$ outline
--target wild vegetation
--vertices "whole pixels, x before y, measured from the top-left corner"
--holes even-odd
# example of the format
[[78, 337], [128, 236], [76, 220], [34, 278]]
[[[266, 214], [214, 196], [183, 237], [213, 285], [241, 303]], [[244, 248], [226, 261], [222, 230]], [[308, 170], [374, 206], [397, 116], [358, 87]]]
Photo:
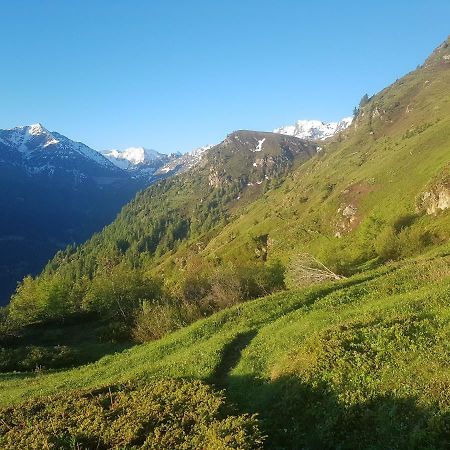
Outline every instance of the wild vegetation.
[[[196, 429], [182, 445], [190, 449], [200, 438], [206, 448], [259, 448], [263, 438], [266, 448], [448, 449], [450, 406], [448, 391], [450, 380], [450, 227], [448, 173], [450, 142], [450, 105], [445, 95], [450, 85], [450, 49], [448, 42], [437, 49], [424, 65], [371, 98], [365, 96], [356, 111], [352, 127], [324, 144], [322, 150], [265, 135], [271, 144], [262, 155], [238, 144], [251, 136], [246, 131], [232, 134], [193, 172], [157, 183], [137, 196], [111, 224], [84, 245], [58, 253], [40, 276], [23, 280], [1, 320], [5, 337], [4, 370], [21, 370], [0, 375], [3, 433], [27, 443], [33, 404], [52, 398], [35, 420], [37, 429], [75, 403], [88, 415], [104, 401], [97, 425], [83, 444], [80, 418], [70, 411], [62, 427], [45, 433], [39, 439], [65, 439], [90, 448], [103, 428], [125, 423], [125, 428], [98, 445], [107, 447], [141, 445], [163, 449], [153, 430], [166, 427], [165, 417], [157, 416], [150, 428], [126, 408], [110, 416], [113, 403], [132, 402], [136, 391], [152, 397], [164, 383], [173, 383], [174, 391], [196, 389], [236, 408], [231, 419], [224, 415], [203, 416], [203, 405], [191, 423]], [[34, 329], [55, 324], [61, 330], [69, 330], [68, 319], [81, 315], [91, 316], [91, 350], [82, 339], [79, 346], [54, 336], [42, 343], [43, 360], [56, 359], [44, 369], [78, 366], [64, 370], [31, 370], [37, 359], [9, 354], [22, 351]], [[58, 340], [70, 350], [79, 351], [79, 359], [62, 363], [53, 348]], [[129, 417], [146, 431], [138, 436], [127, 430]], [[209, 420], [216, 421], [211, 442], [203, 430]], [[173, 423], [173, 436], [185, 439], [177, 417]], [[169, 396], [163, 403], [178, 412], [176, 400]], [[223, 398], [204, 384], [224, 390]], [[28, 358], [34, 362], [19, 368], [19, 361]], [[188, 398], [181, 402], [193, 409]], [[6, 417], [19, 417], [13, 424]], [[132, 340], [145, 343], [132, 346]]]
[[125, 382], [146, 383], [156, 379], [198, 379], [225, 389], [227, 400], [235, 404], [240, 413], [259, 414], [262, 433], [268, 435], [267, 448], [446, 448], [448, 441], [448, 416], [450, 408], [446, 395], [450, 373], [448, 338], [450, 328], [448, 304], [450, 280], [450, 253], [448, 249], [405, 262], [395, 263], [339, 281], [299, 290], [279, 293], [232, 307], [157, 340], [101, 359], [95, 363], [65, 371], [22, 375], [6, 374], [0, 379], [1, 403], [9, 405], [63, 392], [77, 392]]
[[[0, 444], [3, 449], [25, 448], [30, 449], [54, 448], [99, 449], [118, 448], [149, 449], [163, 448], [196, 449], [200, 448], [247, 449], [262, 448], [263, 437], [259, 430], [256, 418], [248, 414], [232, 416], [222, 396], [198, 381], [187, 382], [166, 380], [151, 383], [141, 386], [126, 385], [109, 386], [98, 389], [29, 402], [20, 408], [11, 407], [0, 412]], [[24, 423], [29, 423], [25, 431]]]

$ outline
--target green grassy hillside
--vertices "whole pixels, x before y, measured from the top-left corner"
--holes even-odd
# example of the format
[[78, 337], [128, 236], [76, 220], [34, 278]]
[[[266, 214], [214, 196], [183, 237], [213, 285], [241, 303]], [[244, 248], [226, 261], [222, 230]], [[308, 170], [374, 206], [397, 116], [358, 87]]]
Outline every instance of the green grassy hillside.
[[[0, 404], [7, 408], [0, 412], [0, 433], [23, 438], [29, 433], [33, 402], [50, 405], [37, 420], [52, 420], [64, 406], [63, 395], [90, 411], [101, 403], [101, 426], [88, 437], [95, 440], [101, 427], [117, 426], [114, 408], [105, 406], [108, 390], [124, 390], [124, 395], [166, 382], [201, 390], [226, 403], [229, 412], [205, 419], [201, 414], [189, 422], [204, 440], [204, 423], [215, 422], [217, 432], [204, 448], [250, 448], [253, 435], [256, 449], [262, 440], [269, 449], [446, 449], [450, 440], [450, 97], [450, 40], [445, 42], [418, 68], [361, 105], [350, 129], [319, 145], [275, 134], [241, 131], [229, 135], [222, 144], [214, 147], [199, 167], [180, 176], [159, 183], [138, 195], [109, 227], [82, 246], [58, 253], [39, 277], [24, 280], [0, 324], [10, 335], [44, 325], [46, 319], [63, 325], [69, 314], [91, 311], [97, 327], [121, 334], [122, 327], [134, 325], [132, 337], [147, 342], [72, 369], [0, 373]], [[66, 438], [76, 443], [81, 424], [76, 417]], [[108, 345], [94, 341], [95, 352], [90, 362], [108, 352]], [[334, 271], [329, 282], [317, 271], [321, 261]], [[177, 401], [167, 400], [169, 416], [178, 424]], [[148, 433], [168, 425], [156, 415], [156, 429], [139, 420]], [[45, 435], [47, 441], [66, 431], [58, 429]], [[134, 442], [146, 446], [141, 433]], [[20, 418], [13, 423], [6, 420], [12, 414]], [[83, 402], [86, 395], [93, 397], [93, 404]], [[224, 392], [209, 391], [206, 384]], [[188, 438], [185, 448], [195, 445]], [[109, 350], [120, 348], [113, 342]]]
[[[250, 235], [268, 234], [271, 244], [270, 253], [272, 257], [287, 260], [303, 247], [326, 260], [337, 269], [349, 269], [375, 257], [398, 257], [422, 251], [424, 247], [446, 242], [450, 236], [450, 215], [436, 208], [436, 215], [427, 215], [420, 199], [445, 177], [447, 197], [449, 190], [448, 170], [450, 162], [450, 101], [447, 94], [450, 88], [450, 59], [442, 59], [450, 54], [447, 42], [433, 54], [424, 66], [402, 78], [375, 96], [361, 109], [350, 129], [333, 141], [325, 144], [321, 153], [288, 175], [285, 182], [249, 207], [247, 212], [227, 225], [220, 234], [212, 239], [202, 253], [205, 257], [242, 258], [243, 254], [250, 258], [253, 251]], [[382, 242], [376, 243], [376, 238], [390, 231], [397, 236], [399, 249], [392, 248], [392, 255], [384, 255]]]
[[[126, 265], [130, 270], [139, 269], [152, 276], [164, 276], [166, 283], [179, 283], [191, 261], [200, 258], [212, 267], [261, 263], [279, 260], [286, 264], [300, 252], [309, 251], [339, 273], [351, 274], [373, 264], [414, 255], [447, 242], [450, 236], [450, 217], [446, 209], [450, 204], [449, 158], [450, 146], [450, 102], [446, 94], [450, 86], [450, 48], [446, 40], [422, 66], [371, 98], [359, 111], [352, 126], [330, 141], [318, 145], [275, 134], [242, 131], [231, 134], [220, 144], [212, 149], [200, 166], [178, 177], [160, 182], [138, 195], [105, 230], [77, 249], [71, 248], [56, 255], [38, 280], [30, 283], [29, 291], [39, 291], [39, 301], [27, 301], [29, 311], [36, 305], [35, 316], [39, 317], [39, 306], [62, 303], [60, 311], [82, 309], [91, 280], [119, 265]], [[53, 289], [39, 287], [47, 282], [64, 285], [60, 290], [71, 293], [53, 300], [47, 292]]]
[[446, 448], [448, 436], [450, 365], [449, 337], [450, 331], [450, 251], [386, 266], [342, 281], [303, 290], [277, 294], [228, 309], [157, 341], [103, 358], [96, 363], [67, 371], [26, 375], [3, 374], [0, 383], [2, 405], [10, 405], [41, 396], [81, 389], [90, 389], [129, 380], [140, 382], [164, 378], [199, 379], [225, 389], [227, 398], [243, 412], [259, 413], [263, 431], [269, 435], [267, 448]]

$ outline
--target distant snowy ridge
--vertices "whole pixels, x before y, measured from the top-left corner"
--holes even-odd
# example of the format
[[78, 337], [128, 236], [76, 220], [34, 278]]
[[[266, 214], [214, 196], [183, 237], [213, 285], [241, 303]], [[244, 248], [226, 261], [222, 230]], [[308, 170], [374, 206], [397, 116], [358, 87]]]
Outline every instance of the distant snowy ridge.
[[179, 155], [172, 159], [166, 164], [158, 170], [157, 174], [166, 174], [174, 172], [183, 172], [193, 167], [199, 163], [207, 151], [215, 145], [207, 145], [195, 149], [191, 151], [181, 155]]
[[131, 166], [136, 166], [151, 163], [156, 160], [167, 159], [167, 155], [162, 154], [154, 150], [141, 147], [131, 147], [121, 151], [116, 149], [103, 151], [102, 154], [114, 164], [118, 167], [124, 169], [131, 168]]
[[337, 122], [325, 122], [317, 120], [300, 120], [293, 124], [277, 128], [272, 132], [281, 134], [288, 135], [307, 140], [324, 140], [348, 128], [352, 122], [353, 118], [351, 117], [347, 117]]
[[98, 182], [106, 177], [136, 179], [148, 184], [160, 178], [186, 171], [196, 165], [202, 158], [205, 152], [210, 149], [211, 145], [198, 148], [185, 154], [175, 153], [168, 155], [154, 150], [141, 147], [130, 147], [124, 150], [113, 149], [100, 152], [93, 149], [80, 142], [76, 142], [56, 132], [50, 132], [42, 125], [38, 123], [30, 125], [21, 126], [6, 130], [0, 130], [0, 163], [23, 168], [29, 175], [56, 175], [64, 173], [79, 179], [96, 175]]

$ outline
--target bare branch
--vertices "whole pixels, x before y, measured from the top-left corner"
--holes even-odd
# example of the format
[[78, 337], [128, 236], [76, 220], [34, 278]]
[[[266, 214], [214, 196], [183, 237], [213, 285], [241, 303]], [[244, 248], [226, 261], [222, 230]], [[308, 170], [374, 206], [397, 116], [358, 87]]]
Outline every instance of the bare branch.
[[323, 282], [329, 280], [338, 280], [346, 278], [335, 273], [312, 255], [308, 253], [301, 253], [290, 263], [288, 270], [289, 275], [293, 282], [298, 285], [305, 285]]

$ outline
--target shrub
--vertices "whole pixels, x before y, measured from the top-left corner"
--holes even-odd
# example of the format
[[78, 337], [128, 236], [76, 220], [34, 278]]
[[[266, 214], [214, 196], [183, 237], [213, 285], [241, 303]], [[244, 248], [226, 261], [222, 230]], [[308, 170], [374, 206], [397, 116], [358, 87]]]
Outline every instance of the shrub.
[[393, 227], [387, 227], [380, 233], [376, 240], [374, 244], [375, 250], [377, 254], [383, 261], [394, 260], [400, 258], [400, 247], [398, 238]]
[[139, 307], [142, 301], [147, 300], [157, 299], [163, 296], [163, 289], [161, 281], [146, 276], [142, 271], [135, 269], [131, 269], [124, 265], [120, 265], [107, 272], [99, 273], [92, 282], [83, 300], [83, 308], [89, 311], [94, 311], [107, 318], [119, 318], [127, 323], [131, 323], [134, 317], [135, 312]]
[[30, 276], [25, 277], [18, 287], [16, 292], [13, 296], [9, 308], [9, 320], [18, 325], [23, 325], [49, 318], [56, 318], [73, 312], [77, 309], [71, 302], [71, 297], [67, 294], [70, 289], [70, 281], [62, 276], [56, 274], [52, 277], [42, 277], [38, 279], [34, 279]]
[[78, 353], [68, 346], [54, 346], [50, 347], [38, 346], [26, 346], [15, 348], [0, 348], [0, 372], [19, 371], [31, 371], [39, 369], [54, 369], [67, 368], [72, 366], [79, 362], [79, 357]]
[[190, 323], [201, 317], [200, 309], [194, 304], [184, 303], [174, 304], [176, 303], [156, 304], [148, 302], [144, 302], [136, 314], [132, 334], [133, 338], [139, 342], [144, 342], [158, 339], [166, 334]]
[[202, 265], [197, 266], [195, 270], [191, 267], [186, 276], [178, 285], [173, 288], [173, 298], [163, 301], [143, 301], [136, 314], [132, 333], [133, 338], [139, 342], [143, 342], [158, 339], [168, 333], [224, 308], [229, 307], [243, 301], [265, 295], [280, 289], [285, 289], [284, 279], [285, 267], [280, 263], [276, 261], [269, 264], [262, 264], [247, 266], [222, 266], [213, 270]]
[[395, 226], [385, 228], [376, 239], [374, 244], [376, 252], [383, 261], [394, 260], [415, 255], [421, 252], [428, 246], [434, 243], [436, 238], [431, 232], [415, 227], [400, 226], [397, 221], [397, 225], [399, 230], [397, 233]]
[[19, 406], [0, 410], [0, 445], [2, 449], [41, 448], [81, 449], [86, 448], [181, 449], [262, 449], [263, 440], [256, 417], [246, 414], [237, 416], [231, 414], [223, 396], [201, 382], [165, 380], [142, 386], [127, 385], [109, 386], [100, 389], [71, 393], [29, 402]]

